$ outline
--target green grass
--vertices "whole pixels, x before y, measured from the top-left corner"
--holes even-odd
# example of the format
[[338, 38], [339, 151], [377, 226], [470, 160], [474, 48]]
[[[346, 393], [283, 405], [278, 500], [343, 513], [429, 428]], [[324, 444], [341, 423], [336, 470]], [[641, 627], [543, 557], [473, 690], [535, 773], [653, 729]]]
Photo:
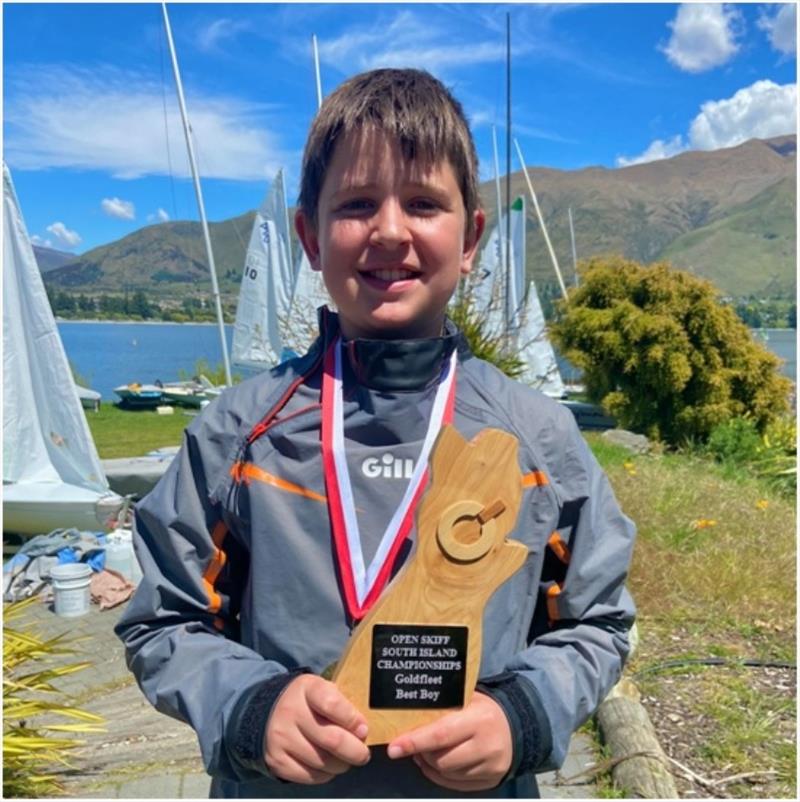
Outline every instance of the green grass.
[[120, 409], [110, 403], [102, 403], [99, 412], [86, 411], [86, 417], [100, 457], [105, 458], [112, 458], [144, 455], [150, 451], [161, 447], [181, 444], [183, 430], [194, 418], [179, 408], [175, 408], [172, 415], [161, 415], [151, 410], [129, 411]]
[[[639, 650], [627, 669], [634, 672], [667, 660], [713, 656], [796, 661], [796, 543], [796, 512], [793, 496], [761, 479], [700, 456], [675, 453], [622, 457], [597, 435], [591, 434], [586, 438], [605, 469], [622, 509], [637, 524], [637, 539], [627, 584], [637, 604], [640, 639]], [[683, 680], [670, 685], [663, 680], [678, 675], [692, 676], [691, 710], [712, 724], [693, 735], [694, 768], [702, 775], [715, 770], [728, 775], [770, 769], [778, 774], [764, 786], [727, 785], [726, 795], [794, 797], [796, 746], [793, 736], [794, 700], [758, 684], [756, 672], [746, 668], [684, 668], [640, 675], [636, 680], [643, 694], [670, 701]]]

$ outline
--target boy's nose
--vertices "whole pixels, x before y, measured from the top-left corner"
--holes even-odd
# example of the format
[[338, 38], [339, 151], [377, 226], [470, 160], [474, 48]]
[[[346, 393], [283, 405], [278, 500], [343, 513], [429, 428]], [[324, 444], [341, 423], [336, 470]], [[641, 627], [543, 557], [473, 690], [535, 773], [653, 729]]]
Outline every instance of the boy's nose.
[[370, 236], [370, 242], [375, 245], [379, 245], [383, 247], [396, 247], [410, 241], [410, 232], [408, 228], [405, 213], [399, 201], [393, 200], [387, 200], [380, 205], [373, 219], [373, 226]]

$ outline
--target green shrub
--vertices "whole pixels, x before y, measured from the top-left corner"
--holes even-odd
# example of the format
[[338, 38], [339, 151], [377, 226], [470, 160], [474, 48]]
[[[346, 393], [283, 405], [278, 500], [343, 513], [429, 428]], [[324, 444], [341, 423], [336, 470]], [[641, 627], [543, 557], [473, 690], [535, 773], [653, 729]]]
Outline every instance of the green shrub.
[[753, 421], [747, 418], [737, 417], [715, 426], [710, 433], [706, 447], [708, 452], [719, 461], [729, 461], [742, 463], [751, 462], [759, 458], [762, 445], [762, 440]]
[[459, 328], [464, 335], [474, 355], [479, 358], [491, 363], [511, 378], [515, 378], [521, 375], [524, 368], [524, 364], [506, 338], [501, 335], [496, 336], [486, 331], [481, 317], [475, 309], [469, 296], [465, 293], [453, 300], [448, 308], [448, 315]]
[[757, 342], [732, 309], [721, 303], [712, 284], [662, 262], [647, 266], [619, 257], [589, 259], [581, 268], [582, 282], [558, 308], [558, 318], [551, 328], [553, 339], [568, 359], [582, 369], [588, 399], [601, 405], [619, 421], [619, 425], [672, 445], [706, 442], [714, 427], [736, 417], [749, 417], [759, 434], [788, 407], [789, 380], [779, 373], [780, 360]]
[[786, 416], [769, 422], [763, 434], [759, 434], [753, 421], [747, 418], [735, 418], [717, 426], [712, 431], [704, 450], [719, 461], [767, 479], [785, 491], [793, 493], [796, 486], [796, 424], [793, 418]]
[[[178, 370], [180, 380], [187, 381], [194, 377], [202, 375], [206, 376], [213, 385], [218, 386], [226, 385], [226, 379], [224, 365], [223, 363], [219, 363], [213, 368], [206, 358], [201, 358], [195, 361], [194, 369], [190, 375], [188, 371], [181, 369]], [[236, 384], [241, 382], [242, 378], [241, 374], [232, 372], [232, 383]]]

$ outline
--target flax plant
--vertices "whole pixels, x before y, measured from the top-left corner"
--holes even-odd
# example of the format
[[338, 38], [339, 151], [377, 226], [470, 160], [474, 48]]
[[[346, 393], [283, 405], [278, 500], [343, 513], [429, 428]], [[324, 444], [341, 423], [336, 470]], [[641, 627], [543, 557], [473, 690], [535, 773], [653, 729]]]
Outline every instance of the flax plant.
[[[69, 734], [103, 731], [104, 718], [70, 706], [54, 683], [60, 678], [89, 667], [90, 662], [78, 662], [52, 666], [52, 658], [77, 653], [68, 647], [63, 634], [45, 641], [32, 631], [14, 628], [8, 624], [19, 618], [26, 607], [39, 601], [34, 597], [5, 605], [3, 627], [3, 798], [53, 796], [63, 792], [63, 786], [54, 772], [58, 765], [72, 768], [66, 758], [68, 752], [83, 743]], [[70, 720], [75, 723], [50, 723], [58, 718]], [[44, 723], [30, 721], [40, 717], [47, 717]]]

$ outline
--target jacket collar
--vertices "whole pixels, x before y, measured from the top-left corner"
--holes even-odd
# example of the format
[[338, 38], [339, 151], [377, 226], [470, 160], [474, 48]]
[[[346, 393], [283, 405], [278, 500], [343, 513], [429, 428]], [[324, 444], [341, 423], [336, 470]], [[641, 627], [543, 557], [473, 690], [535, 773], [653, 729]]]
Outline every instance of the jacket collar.
[[[444, 361], [449, 359], [454, 349], [458, 349], [460, 360], [469, 355], [469, 348], [462, 334], [452, 321], [446, 319], [443, 333], [440, 337], [415, 339], [376, 339], [358, 338], [344, 341], [347, 362], [353, 377], [358, 384], [373, 390], [393, 392], [423, 389], [439, 379]], [[324, 306], [318, 310], [319, 327], [322, 344], [326, 350], [340, 333], [339, 316]]]

